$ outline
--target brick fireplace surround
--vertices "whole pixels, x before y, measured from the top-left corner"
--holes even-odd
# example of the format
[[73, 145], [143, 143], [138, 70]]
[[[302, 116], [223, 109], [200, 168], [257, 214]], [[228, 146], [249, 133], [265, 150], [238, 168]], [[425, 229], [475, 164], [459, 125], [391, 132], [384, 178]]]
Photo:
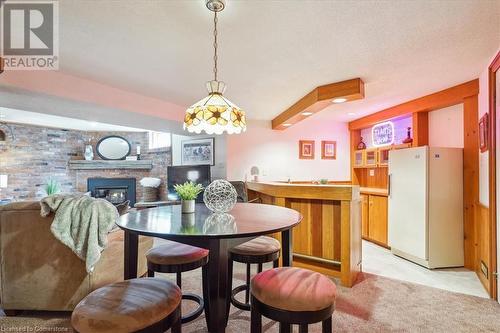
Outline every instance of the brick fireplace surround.
[[[142, 188], [138, 181], [144, 177], [156, 177], [162, 179], [160, 190], [162, 200], [166, 200], [166, 186], [167, 166], [171, 164], [171, 148], [152, 151], [148, 150], [148, 137], [147, 132], [90, 132], [41, 127], [21, 124], [12, 124], [15, 140], [11, 142], [10, 138], [5, 142], [0, 144], [0, 174], [8, 174], [8, 188], [0, 189], [0, 199], [9, 198], [16, 200], [29, 200], [40, 199], [42, 195], [41, 190], [50, 178], [60, 183], [63, 193], [87, 192], [87, 179], [95, 177], [118, 178], [134, 177], [138, 185], [136, 189], [138, 201], [142, 196]], [[132, 146], [132, 156], [136, 151], [136, 146], [141, 145], [141, 159], [153, 160], [153, 170], [70, 170], [68, 164], [69, 159], [83, 159], [84, 144], [91, 142], [94, 147], [95, 160], [99, 158], [95, 151], [95, 145], [100, 138], [110, 135], [119, 135], [129, 140]]]

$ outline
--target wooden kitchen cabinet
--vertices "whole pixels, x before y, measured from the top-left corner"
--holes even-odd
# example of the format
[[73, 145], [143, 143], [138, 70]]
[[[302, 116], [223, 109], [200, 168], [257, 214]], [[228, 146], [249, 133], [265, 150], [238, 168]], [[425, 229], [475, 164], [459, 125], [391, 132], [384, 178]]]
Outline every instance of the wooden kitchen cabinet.
[[388, 201], [386, 196], [367, 194], [362, 194], [362, 237], [383, 246], [388, 246]]
[[378, 150], [376, 149], [366, 149], [365, 152], [365, 164], [363, 164], [367, 167], [376, 167], [378, 162]]
[[358, 150], [354, 152], [354, 167], [364, 167], [365, 161], [365, 151], [363, 150]]
[[389, 157], [389, 153], [391, 149], [392, 151], [392, 147], [388, 147], [386, 148], [380, 148], [378, 151], [378, 165], [381, 166], [388, 166]]
[[369, 195], [369, 207], [368, 234], [369, 238], [377, 242], [387, 246], [388, 230], [388, 216], [387, 197], [383, 196]]

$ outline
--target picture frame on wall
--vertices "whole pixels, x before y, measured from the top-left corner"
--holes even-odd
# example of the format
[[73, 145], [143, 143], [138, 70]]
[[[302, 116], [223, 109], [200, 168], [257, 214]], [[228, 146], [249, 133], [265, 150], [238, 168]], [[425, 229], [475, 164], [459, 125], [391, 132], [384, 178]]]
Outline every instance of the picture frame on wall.
[[479, 140], [480, 152], [484, 152], [488, 151], [489, 147], [488, 136], [489, 128], [489, 124], [488, 113], [486, 113], [480, 118], [479, 123]]
[[186, 140], [182, 141], [181, 146], [181, 165], [215, 165], [215, 159], [214, 138], [204, 138], [202, 139], [198, 139]]
[[314, 159], [315, 155], [315, 142], [312, 140], [300, 140], [299, 143], [299, 159]]
[[335, 160], [336, 158], [336, 141], [332, 141], [324, 140], [322, 141], [321, 142], [321, 149], [322, 153], [321, 158], [324, 159], [331, 160]]

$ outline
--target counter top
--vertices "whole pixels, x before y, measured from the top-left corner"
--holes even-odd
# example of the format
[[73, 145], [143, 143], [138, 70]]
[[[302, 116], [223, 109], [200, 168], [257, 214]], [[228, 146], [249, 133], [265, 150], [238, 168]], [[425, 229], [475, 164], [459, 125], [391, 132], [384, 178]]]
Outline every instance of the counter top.
[[388, 190], [383, 188], [375, 188], [365, 187], [361, 187], [360, 190], [361, 194], [367, 194], [384, 196], [388, 196]]
[[301, 198], [308, 199], [339, 200], [354, 200], [360, 198], [360, 189], [358, 185], [330, 184], [316, 184], [298, 183], [276, 182], [247, 182], [248, 189], [270, 195], [276, 197]]

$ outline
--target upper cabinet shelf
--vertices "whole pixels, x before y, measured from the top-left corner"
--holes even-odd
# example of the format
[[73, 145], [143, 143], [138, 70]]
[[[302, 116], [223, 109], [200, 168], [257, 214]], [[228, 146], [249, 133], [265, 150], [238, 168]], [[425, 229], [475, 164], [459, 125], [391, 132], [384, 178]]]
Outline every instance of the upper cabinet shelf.
[[399, 149], [410, 148], [412, 144], [401, 144], [399, 145], [392, 145], [384, 147], [359, 150], [354, 151], [354, 168], [365, 168], [384, 167], [388, 167], [389, 155], [389, 150]]
[[150, 170], [153, 168], [153, 164], [151, 160], [93, 160], [89, 161], [85, 160], [69, 160], [69, 168], [73, 170], [93, 170], [116, 169], [127, 169], [146, 170]]

